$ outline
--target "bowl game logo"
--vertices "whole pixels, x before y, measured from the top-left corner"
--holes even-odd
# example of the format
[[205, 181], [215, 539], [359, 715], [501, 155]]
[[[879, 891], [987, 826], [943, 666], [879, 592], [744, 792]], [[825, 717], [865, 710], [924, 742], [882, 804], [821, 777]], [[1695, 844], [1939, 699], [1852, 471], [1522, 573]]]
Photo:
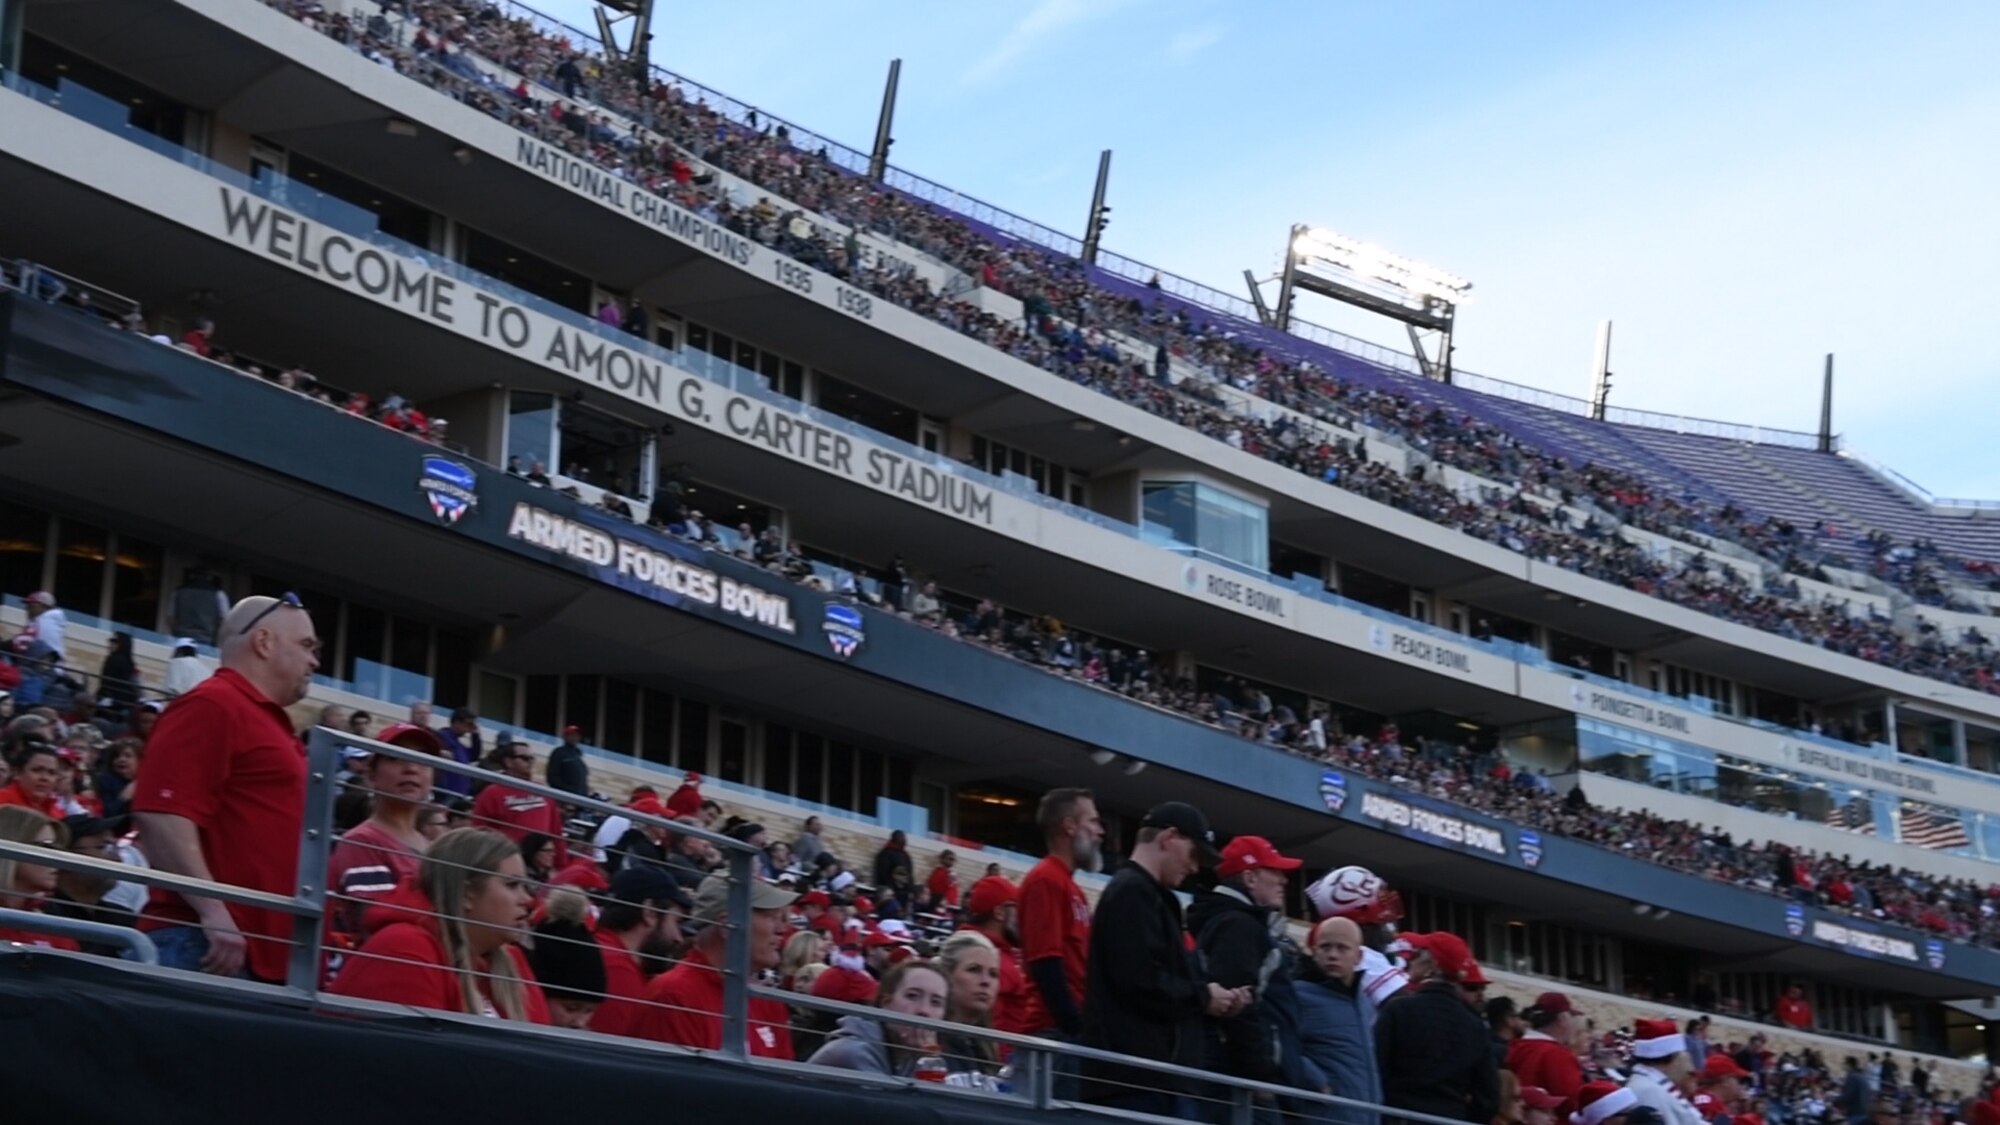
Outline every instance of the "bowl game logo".
[[1521, 861], [1530, 868], [1538, 867], [1543, 857], [1542, 842], [1537, 831], [1525, 830], [1518, 835], [1517, 846]]
[[1927, 941], [1925, 949], [1925, 957], [1926, 963], [1932, 970], [1938, 970], [1944, 967], [1946, 960], [1946, 946], [1942, 940], [1933, 938]]
[[862, 615], [853, 607], [839, 603], [829, 603], [825, 606], [823, 629], [830, 647], [835, 654], [842, 659], [851, 658], [865, 641], [864, 621]]
[[1785, 930], [1791, 937], [1798, 937], [1804, 934], [1806, 927], [1806, 919], [1803, 907], [1798, 904], [1788, 904], [1785, 911]]
[[1348, 794], [1344, 776], [1337, 772], [1328, 771], [1322, 774], [1319, 786], [1320, 795], [1327, 809], [1333, 813], [1340, 813], [1347, 801]]
[[446, 524], [454, 524], [477, 505], [476, 476], [471, 469], [447, 458], [427, 455], [422, 463], [419, 487], [429, 501], [433, 513]]

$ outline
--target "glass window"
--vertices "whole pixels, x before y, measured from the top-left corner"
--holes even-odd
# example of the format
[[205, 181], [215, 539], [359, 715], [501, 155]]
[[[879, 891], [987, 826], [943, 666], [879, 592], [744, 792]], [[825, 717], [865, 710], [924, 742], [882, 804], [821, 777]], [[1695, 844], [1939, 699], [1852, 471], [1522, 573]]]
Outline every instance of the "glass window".
[[117, 624], [151, 630], [157, 625], [160, 613], [161, 581], [165, 552], [162, 546], [129, 535], [120, 535], [117, 540], [117, 551], [114, 562], [111, 617]]
[[564, 401], [558, 409], [559, 451], [562, 474], [632, 498], [650, 495], [643, 488], [651, 433], [645, 427], [575, 401]]
[[57, 601], [71, 615], [101, 616], [104, 568], [107, 546], [107, 533], [102, 529], [77, 520], [63, 519], [59, 523], [55, 577], [52, 589]]
[[522, 726], [530, 731], [553, 732], [559, 727], [559, 696], [561, 688], [561, 677], [554, 675], [534, 675], [526, 678], [525, 701], [522, 717]]
[[823, 801], [824, 743], [820, 736], [799, 731], [796, 742], [795, 795], [804, 800], [818, 802]]
[[637, 752], [644, 760], [659, 763], [670, 763], [673, 759], [675, 708], [675, 697], [663, 692], [648, 690], [643, 693], [643, 712], [641, 717], [643, 736]]
[[1262, 504], [1196, 481], [1146, 482], [1142, 487], [1144, 529], [1152, 538], [1165, 540], [1263, 571], [1268, 570], [1269, 552], [1268, 512]]
[[793, 794], [792, 779], [792, 732], [790, 728], [777, 723], [767, 723], [764, 727], [764, 745], [762, 779], [762, 787], [768, 791], [786, 794]]
[[551, 734], [560, 734], [560, 727], [573, 724], [581, 728], [581, 742], [594, 745], [598, 744], [598, 722], [603, 678], [596, 675], [572, 675], [567, 678], [566, 690], [563, 702], [564, 711], [558, 726], [549, 728]]
[[636, 686], [622, 680], [606, 679], [605, 684], [605, 700], [599, 746], [627, 754], [633, 753], [638, 719], [638, 690]]
[[[479, 675], [479, 690], [477, 708], [482, 718], [489, 722], [504, 725], [514, 725], [518, 720], [519, 681], [513, 676], [482, 670]], [[448, 694], [442, 697], [451, 698]]]
[[340, 678], [351, 681], [356, 679], [357, 662], [380, 663], [386, 643], [387, 617], [382, 612], [349, 602], [347, 609], [345, 646]]
[[555, 461], [555, 401], [553, 395], [539, 392], [514, 391], [510, 394], [507, 439], [508, 466], [525, 474], [539, 465], [546, 471]]
[[435, 687], [436, 697], [434, 701], [442, 707], [454, 707], [467, 703], [471, 698], [471, 666], [473, 658], [474, 645], [471, 637], [464, 633], [441, 628], [436, 632]]
[[430, 627], [422, 622], [407, 617], [395, 616], [391, 628], [389, 662], [392, 666], [419, 674], [427, 674], [429, 670]]
[[679, 741], [676, 751], [675, 764], [684, 769], [702, 772], [709, 772], [708, 747], [709, 708], [705, 703], [683, 699], [680, 703]]
[[829, 743], [826, 803], [841, 808], [858, 811], [854, 791], [855, 754], [852, 744], [837, 741]]
[[725, 720], [718, 723], [719, 774], [723, 780], [741, 783], [748, 778], [748, 728], [740, 722]]
[[45, 513], [0, 501], [0, 590], [17, 594], [41, 590], [44, 580], [44, 561], [48, 544], [49, 518]]

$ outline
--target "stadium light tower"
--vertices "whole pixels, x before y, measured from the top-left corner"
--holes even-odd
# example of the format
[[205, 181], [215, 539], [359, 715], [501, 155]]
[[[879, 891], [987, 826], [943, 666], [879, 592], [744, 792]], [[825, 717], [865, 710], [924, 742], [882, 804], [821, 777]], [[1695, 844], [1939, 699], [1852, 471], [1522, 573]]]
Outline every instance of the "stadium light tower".
[[1110, 207], [1105, 202], [1112, 155], [1111, 149], [1101, 151], [1090, 212], [1086, 226], [1086, 231], [1079, 257], [1087, 264], [1094, 264], [1097, 258], [1103, 233], [1109, 222]]
[[[1301, 289], [1404, 322], [1425, 376], [1448, 384], [1452, 377], [1453, 328], [1457, 306], [1472, 284], [1442, 270], [1387, 252], [1384, 248], [1319, 227], [1299, 223], [1291, 228], [1272, 325], [1288, 332], [1297, 291]], [[1435, 342], [1435, 356], [1425, 344]]]
[[[636, 80], [643, 84], [648, 77], [652, 19], [655, 0], [599, 0], [594, 13], [607, 59], [614, 64], [625, 63]], [[628, 19], [634, 22], [627, 44], [621, 45], [618, 41], [616, 25]]]

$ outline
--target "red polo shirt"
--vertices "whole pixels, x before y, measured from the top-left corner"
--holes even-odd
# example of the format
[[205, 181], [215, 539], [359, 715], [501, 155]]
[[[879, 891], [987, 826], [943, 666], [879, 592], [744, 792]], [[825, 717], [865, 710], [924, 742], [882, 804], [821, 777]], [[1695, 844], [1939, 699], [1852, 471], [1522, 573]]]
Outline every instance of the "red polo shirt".
[[563, 817], [559, 806], [548, 798], [496, 782], [482, 790], [474, 803], [472, 821], [473, 826], [494, 829], [520, 844], [532, 832], [552, 838], [555, 844], [555, 869], [567, 866], [568, 854]]
[[616, 934], [600, 930], [593, 935], [600, 947], [606, 975], [605, 998], [589, 1020], [589, 1028], [599, 1033], [628, 1036], [635, 1035], [637, 1020], [644, 1010], [642, 1002], [647, 987], [636, 956]]
[[[1082, 1011], [1091, 928], [1091, 910], [1068, 865], [1053, 856], [1042, 859], [1026, 876], [1020, 886], [1018, 904], [1023, 966], [1052, 957], [1061, 957], [1077, 1011]], [[1021, 1019], [1029, 1032], [1040, 1032], [1057, 1026], [1031, 976], [1026, 989], [1027, 1001]]]
[[[690, 951], [678, 965], [654, 979], [646, 991], [646, 1006], [631, 1033], [638, 1037], [707, 1050], [720, 1049], [722, 1035], [723, 977], [699, 949]], [[790, 1035], [788, 1009], [779, 1001], [752, 997], [749, 1006], [748, 1053], [752, 1056], [795, 1060]]]
[[[288, 896], [294, 894], [303, 824], [306, 761], [287, 714], [233, 669], [224, 668], [170, 704], [158, 720], [139, 769], [132, 806], [135, 812], [185, 816], [199, 829], [202, 855], [215, 881]], [[248, 940], [247, 963], [251, 973], [268, 980], [284, 980], [292, 929], [292, 916], [281, 912], [230, 904], [228, 910]], [[141, 929], [196, 923], [196, 915], [177, 894], [154, 889]]]

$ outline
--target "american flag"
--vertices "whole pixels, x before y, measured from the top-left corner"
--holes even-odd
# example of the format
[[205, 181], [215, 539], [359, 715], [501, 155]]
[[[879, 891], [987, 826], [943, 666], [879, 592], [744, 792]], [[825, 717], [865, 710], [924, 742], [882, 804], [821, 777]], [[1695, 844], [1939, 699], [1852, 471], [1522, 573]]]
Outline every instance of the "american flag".
[[1970, 840], [1965, 831], [1961, 814], [1956, 810], [1913, 801], [1904, 803], [1901, 820], [1901, 835], [1903, 842], [1930, 849], [1947, 851], [1970, 847]]
[[1827, 814], [1827, 822], [1830, 826], [1858, 834], [1875, 835], [1876, 828], [1872, 803], [1863, 799], [1853, 799], [1829, 810]]

